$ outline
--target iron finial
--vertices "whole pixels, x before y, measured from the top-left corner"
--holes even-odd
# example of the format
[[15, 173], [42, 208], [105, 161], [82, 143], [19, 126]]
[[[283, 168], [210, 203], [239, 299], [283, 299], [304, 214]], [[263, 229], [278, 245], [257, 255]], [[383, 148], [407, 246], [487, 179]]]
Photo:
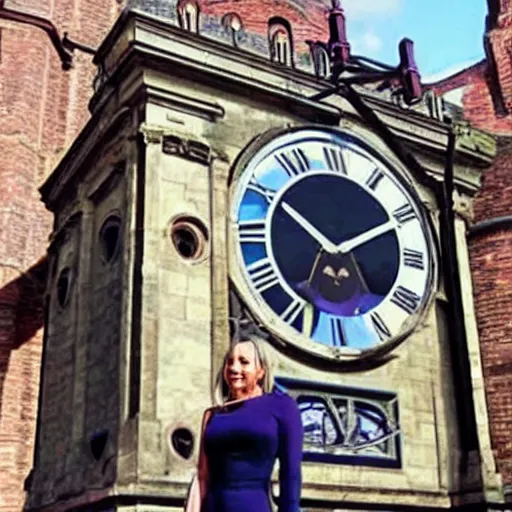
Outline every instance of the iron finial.
[[332, 65], [332, 77], [335, 82], [339, 75], [343, 70], [350, 58], [350, 47], [346, 35], [346, 20], [343, 10], [340, 6], [339, 0], [332, 0], [332, 7], [329, 12], [329, 30], [330, 36], [328, 44], [328, 48]]

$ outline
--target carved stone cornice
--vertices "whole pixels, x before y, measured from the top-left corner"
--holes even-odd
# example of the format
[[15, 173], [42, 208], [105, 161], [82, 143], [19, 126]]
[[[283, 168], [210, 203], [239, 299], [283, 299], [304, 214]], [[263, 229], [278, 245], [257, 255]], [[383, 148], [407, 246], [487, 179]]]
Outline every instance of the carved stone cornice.
[[178, 130], [145, 124], [140, 127], [140, 131], [144, 136], [144, 140], [146, 144], [156, 144], [161, 145], [161, 149], [164, 154], [176, 156], [190, 160], [199, 162], [205, 165], [209, 165], [212, 159], [218, 156], [213, 152], [209, 143], [202, 138], [192, 134], [188, 134]]

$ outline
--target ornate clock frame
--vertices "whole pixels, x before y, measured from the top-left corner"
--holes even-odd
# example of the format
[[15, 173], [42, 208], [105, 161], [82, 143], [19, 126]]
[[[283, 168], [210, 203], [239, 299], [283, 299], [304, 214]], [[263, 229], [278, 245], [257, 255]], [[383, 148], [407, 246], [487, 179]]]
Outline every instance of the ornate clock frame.
[[[255, 138], [242, 152], [233, 167], [230, 178], [230, 214], [228, 230], [229, 268], [231, 279], [239, 296], [260, 324], [268, 330], [273, 337], [291, 348], [305, 352], [308, 356], [341, 363], [377, 358], [391, 351], [407, 338], [420, 325], [428, 311], [437, 288], [438, 278], [438, 248], [433, 223], [407, 169], [394, 157], [380, 140], [365, 129], [350, 122], [350, 128], [339, 129], [316, 125], [310, 125], [281, 129], [272, 129]], [[277, 140], [302, 133], [310, 134], [314, 132], [350, 138], [382, 164], [404, 190], [415, 205], [426, 241], [428, 255], [427, 260], [425, 292], [417, 309], [402, 326], [398, 333], [381, 343], [366, 349], [351, 349], [344, 347], [327, 346], [309, 339], [271, 312], [270, 308], [261, 297], [249, 286], [241, 254], [236, 225], [235, 210], [239, 205], [241, 190], [240, 185], [255, 159], [260, 152]]]

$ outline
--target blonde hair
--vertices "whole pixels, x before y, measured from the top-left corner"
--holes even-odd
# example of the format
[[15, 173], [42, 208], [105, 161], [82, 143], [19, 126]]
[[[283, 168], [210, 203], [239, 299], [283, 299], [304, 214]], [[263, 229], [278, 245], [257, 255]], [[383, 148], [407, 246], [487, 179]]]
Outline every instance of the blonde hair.
[[224, 379], [224, 370], [228, 360], [232, 353], [235, 346], [240, 343], [251, 342], [255, 349], [255, 353], [257, 362], [264, 371], [264, 376], [260, 383], [263, 393], [271, 393], [274, 387], [274, 372], [273, 363], [266, 348], [266, 341], [262, 338], [252, 333], [237, 340], [231, 344], [223, 359], [222, 365], [217, 375], [214, 396], [215, 405], [221, 405], [227, 401], [229, 396], [229, 390], [227, 384]]

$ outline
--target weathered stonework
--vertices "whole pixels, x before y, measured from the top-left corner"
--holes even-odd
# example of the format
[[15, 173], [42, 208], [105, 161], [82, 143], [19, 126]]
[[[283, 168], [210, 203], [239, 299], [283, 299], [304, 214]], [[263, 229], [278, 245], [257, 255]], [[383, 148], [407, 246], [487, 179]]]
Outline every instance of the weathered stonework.
[[[84, 505], [125, 510], [180, 510], [197, 454], [197, 434], [202, 410], [211, 403], [213, 381], [228, 341], [229, 280], [237, 281], [237, 273], [226, 220], [230, 202], [229, 176], [238, 158], [256, 135], [290, 126], [321, 125], [346, 129], [363, 135], [401, 171], [426, 205], [437, 237], [441, 231], [438, 198], [428, 183], [442, 180], [448, 127], [421, 114], [411, 115], [376, 94], [361, 92], [367, 102], [424, 164], [425, 181], [406, 169], [344, 99], [335, 95], [323, 104], [307, 99], [327, 86], [305, 73], [280, 67], [235, 48], [220, 46], [139, 12], [131, 12], [118, 22], [97, 54], [96, 63], [109, 76], [92, 100], [93, 116], [42, 190], [44, 202], [57, 218], [50, 255], [57, 262], [49, 284], [50, 304], [36, 461], [27, 504], [29, 510], [65, 510]], [[385, 360], [370, 368], [349, 372], [291, 357], [276, 344], [270, 345], [281, 376], [364, 389], [389, 390], [398, 394], [403, 464], [398, 469], [304, 462], [302, 495], [306, 510], [341, 510], [348, 503], [362, 511], [377, 504], [391, 510], [393, 506], [447, 508], [502, 500], [501, 487], [491, 450], [471, 290], [464, 285], [464, 311], [480, 451], [466, 452], [461, 444], [455, 402], [457, 383], [453, 376], [444, 275], [440, 277], [435, 299], [420, 327]], [[492, 141], [479, 134], [482, 144], [461, 142], [457, 152], [455, 172], [459, 211], [464, 212], [479, 186], [480, 172], [492, 159]], [[169, 238], [174, 220], [185, 217], [205, 226], [204, 250], [196, 260], [183, 258]], [[102, 260], [99, 230], [112, 211], [122, 219], [122, 248], [118, 257], [108, 264]], [[169, 437], [176, 428], [190, 428], [196, 439], [192, 458], [185, 459], [173, 446]], [[55, 302], [56, 281], [63, 266], [74, 269], [72, 293], [64, 309]], [[458, 219], [456, 232], [459, 272], [467, 277], [469, 266], [464, 220]], [[129, 503], [135, 495], [139, 505]]]

